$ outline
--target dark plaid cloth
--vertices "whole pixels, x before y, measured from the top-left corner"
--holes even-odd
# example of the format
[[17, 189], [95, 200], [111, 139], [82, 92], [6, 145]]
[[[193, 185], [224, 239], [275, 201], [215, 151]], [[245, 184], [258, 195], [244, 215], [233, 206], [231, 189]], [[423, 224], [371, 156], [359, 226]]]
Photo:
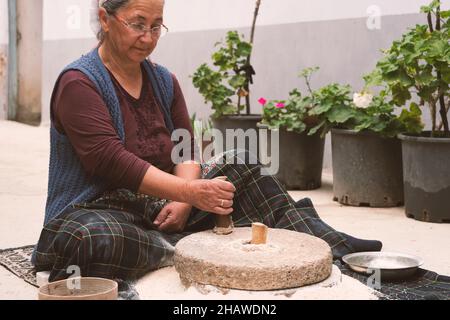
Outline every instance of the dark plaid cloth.
[[[184, 232], [177, 234], [167, 234], [155, 230], [152, 223], [160, 211], [168, 201], [144, 195], [138, 195], [123, 189], [105, 193], [101, 198], [89, 203], [79, 204], [67, 210], [61, 215], [47, 224], [43, 229], [36, 251], [36, 270], [51, 270], [50, 282], [70, 277], [66, 272], [68, 266], [75, 265], [81, 268], [82, 276], [129, 279], [137, 278], [149, 271], [172, 264], [174, 247], [179, 240], [191, 233], [214, 228], [213, 215], [195, 208], [192, 211]], [[285, 189], [275, 177], [261, 174], [264, 169], [248, 152], [232, 150], [214, 158], [202, 165], [202, 178], [209, 179], [219, 176], [227, 176], [229, 181], [235, 185], [236, 189], [234, 201], [233, 221], [237, 227], [248, 227], [253, 222], [261, 222], [272, 228], [288, 229], [313, 235], [322, 239], [329, 244], [336, 258], [355, 251], [346, 241], [345, 237], [322, 221], [309, 201], [297, 206]]]
[[[415, 275], [410, 278], [396, 281], [392, 280], [389, 281], [385, 280], [381, 282], [380, 288], [375, 288], [380, 294], [379, 298], [382, 300], [450, 300], [450, 277], [438, 274], [432, 271], [423, 269], [419, 269]], [[339, 261], [335, 261], [334, 264], [339, 267], [339, 268], [343, 274], [356, 279], [367, 286], [370, 283], [368, 275], [355, 272], [348, 266]]]

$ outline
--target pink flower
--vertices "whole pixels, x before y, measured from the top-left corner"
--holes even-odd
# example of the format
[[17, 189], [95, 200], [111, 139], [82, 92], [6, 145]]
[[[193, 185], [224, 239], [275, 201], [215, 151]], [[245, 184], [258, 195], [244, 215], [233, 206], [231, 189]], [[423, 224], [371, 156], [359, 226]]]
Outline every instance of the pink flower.
[[263, 106], [265, 106], [267, 102], [267, 100], [263, 98], [261, 98], [257, 101]]
[[277, 103], [276, 106], [277, 108], [282, 109], [280, 108], [285, 108], [285, 104], [283, 103]]

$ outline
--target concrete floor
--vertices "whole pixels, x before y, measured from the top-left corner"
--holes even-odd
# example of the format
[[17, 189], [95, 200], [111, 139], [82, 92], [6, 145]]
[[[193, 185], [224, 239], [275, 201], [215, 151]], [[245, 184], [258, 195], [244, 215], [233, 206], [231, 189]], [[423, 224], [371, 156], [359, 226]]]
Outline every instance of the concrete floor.
[[[47, 127], [33, 127], [13, 122], [0, 121], [0, 249], [22, 246], [37, 243], [42, 225], [46, 196], [49, 144], [49, 131]], [[380, 239], [384, 244], [384, 250], [408, 253], [422, 257], [426, 264], [422, 267], [450, 276], [450, 224], [433, 224], [420, 222], [406, 218], [402, 208], [379, 209], [369, 208], [346, 207], [332, 201], [332, 174], [324, 171], [322, 188], [314, 191], [295, 191], [290, 193], [296, 200], [305, 197], [310, 197], [315, 204], [320, 215], [325, 221], [336, 229], [361, 238]], [[35, 299], [37, 295], [36, 289], [0, 267], [0, 299]]]

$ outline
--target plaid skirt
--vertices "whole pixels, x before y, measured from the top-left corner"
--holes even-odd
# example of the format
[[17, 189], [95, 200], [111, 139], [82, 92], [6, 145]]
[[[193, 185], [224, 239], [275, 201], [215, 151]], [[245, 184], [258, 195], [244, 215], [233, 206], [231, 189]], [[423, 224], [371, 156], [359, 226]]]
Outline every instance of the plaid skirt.
[[[185, 229], [182, 233], [168, 234], [154, 229], [152, 223], [162, 208], [167, 204], [168, 200], [135, 193], [125, 189], [120, 189], [104, 193], [100, 198], [88, 203], [75, 204], [44, 226], [35, 250], [34, 263], [37, 271], [51, 270], [50, 281], [60, 280], [69, 277], [67, 270], [70, 266], [79, 266], [82, 276], [118, 279], [137, 279], [152, 270], [171, 265], [173, 261], [174, 247], [179, 240], [192, 233], [214, 228], [214, 218], [212, 214], [193, 208]], [[260, 163], [251, 159], [252, 155], [246, 151], [230, 150], [201, 165], [203, 179], [211, 179], [218, 176], [227, 176], [229, 181], [236, 187], [232, 217], [236, 227], [248, 227], [254, 222], [261, 222], [272, 228], [288, 229], [309, 234], [321, 238], [329, 244], [335, 257], [340, 257], [353, 251], [351, 245], [347, 243], [346, 238], [321, 220], [310, 201], [306, 199], [296, 204], [276, 177], [262, 174], [264, 170]]]

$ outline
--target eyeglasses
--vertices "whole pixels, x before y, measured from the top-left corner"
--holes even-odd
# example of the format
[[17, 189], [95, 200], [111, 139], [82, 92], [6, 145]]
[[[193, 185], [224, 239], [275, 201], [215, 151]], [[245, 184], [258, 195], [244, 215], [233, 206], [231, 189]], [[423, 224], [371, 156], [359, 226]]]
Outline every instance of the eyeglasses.
[[144, 35], [149, 31], [153, 39], [154, 38], [160, 38], [165, 36], [169, 31], [169, 29], [163, 24], [158, 25], [153, 27], [148, 27], [145, 25], [141, 23], [131, 23], [124, 20], [114, 14], [110, 14], [123, 24], [134, 33], [139, 36], [143, 36]]

